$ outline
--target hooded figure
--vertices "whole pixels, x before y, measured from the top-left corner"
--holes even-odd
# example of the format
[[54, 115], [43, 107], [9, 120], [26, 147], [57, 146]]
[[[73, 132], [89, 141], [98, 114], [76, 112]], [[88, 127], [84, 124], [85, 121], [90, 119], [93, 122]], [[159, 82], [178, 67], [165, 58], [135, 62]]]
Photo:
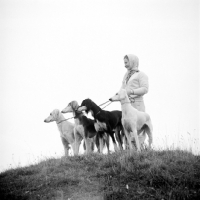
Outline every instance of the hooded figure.
[[143, 95], [147, 93], [148, 91], [149, 86], [148, 82], [148, 78], [146, 74], [138, 70], [139, 65], [139, 61], [138, 57], [132, 54], [128, 54], [124, 57], [124, 61], [125, 67], [127, 70], [126, 74], [124, 76], [122, 84], [122, 87], [126, 89], [128, 95], [132, 106], [140, 111], [145, 111], [145, 107], [143, 99]]

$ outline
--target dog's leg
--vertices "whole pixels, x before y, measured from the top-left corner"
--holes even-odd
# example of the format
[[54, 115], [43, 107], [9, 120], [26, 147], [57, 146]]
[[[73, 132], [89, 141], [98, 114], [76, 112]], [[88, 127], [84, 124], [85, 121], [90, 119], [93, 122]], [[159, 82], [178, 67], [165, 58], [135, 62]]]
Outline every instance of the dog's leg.
[[75, 150], [74, 155], [78, 155], [79, 151], [80, 143], [81, 145], [81, 140], [80, 135], [75, 126], [74, 130], [75, 144]]
[[142, 150], [146, 149], [144, 147], [145, 142], [144, 144], [146, 137], [146, 133], [144, 129], [143, 133], [141, 133], [138, 137], [140, 145], [141, 150]]
[[128, 142], [127, 137], [126, 137], [124, 128], [122, 126], [121, 134], [122, 146], [122, 148], [124, 144], [124, 149], [127, 150], [128, 150]]
[[[99, 131], [98, 133], [97, 131], [96, 140], [96, 145], [99, 153], [103, 153], [103, 150], [106, 142], [107, 145], [107, 133], [105, 133], [101, 131]], [[109, 148], [109, 145], [106, 147]]]
[[91, 151], [94, 152], [95, 144], [95, 137], [91, 138]]
[[148, 136], [148, 140], [149, 146], [148, 144], [148, 149], [151, 149], [151, 145], [153, 140], [152, 136], [152, 132], [150, 128], [147, 126], [145, 129], [146, 132]]
[[115, 152], [116, 151], [118, 151], [119, 150], [114, 137], [114, 134], [111, 134], [111, 138], [113, 142]]
[[141, 151], [140, 146], [139, 140], [138, 137], [137, 130], [136, 129], [132, 127], [132, 131], [133, 129], [131, 136], [133, 135], [133, 137], [131, 137], [131, 141], [135, 141], [133, 140], [135, 139], [137, 150], [137, 151]]
[[120, 150], [123, 150], [122, 143], [122, 139], [120, 133], [120, 128], [118, 125], [115, 130], [115, 133], [116, 139], [118, 143]]
[[73, 152], [73, 155], [75, 155], [76, 149], [76, 144], [74, 140], [74, 143], [71, 144]]
[[69, 144], [67, 140], [63, 137], [61, 137], [61, 140], [63, 144], [65, 152], [65, 156], [68, 157], [69, 153], [68, 155], [69, 145]]
[[68, 151], [69, 149], [65, 147], [65, 156], [68, 157], [69, 155]]
[[90, 153], [93, 152], [94, 148], [94, 141], [93, 143], [94, 138], [89, 138], [89, 147]]
[[150, 117], [149, 119], [146, 123], [146, 127], [145, 130], [148, 136], [149, 140], [148, 139], [149, 144], [148, 148], [151, 149], [151, 145], [153, 141], [153, 128], [152, 123]]
[[114, 150], [117, 151], [119, 150], [117, 146], [116, 141], [114, 135], [115, 132], [113, 131], [109, 125], [107, 125], [107, 134], [109, 134], [110, 135], [114, 146]]
[[100, 152], [100, 148], [99, 139], [99, 134], [98, 131], [95, 137], [95, 142], [97, 150], [97, 152], [101, 153]]
[[132, 148], [133, 149], [131, 138], [131, 136], [130, 136], [128, 131], [125, 129], [124, 130], [126, 139], [128, 142], [127, 143], [131, 152]]
[[86, 151], [86, 147], [85, 140], [83, 142], [83, 147], [84, 151]]
[[124, 149], [127, 150], [129, 149], [129, 146], [128, 141], [126, 135], [123, 136]]
[[109, 144], [109, 139], [110, 139], [108, 134], [106, 132], [104, 135], [104, 140], [107, 147], [108, 153], [109, 155], [110, 151]]
[[86, 147], [86, 154], [92, 153], [91, 152], [91, 142], [89, 138], [84, 138], [85, 143]]
[[102, 134], [99, 138], [100, 149], [100, 153], [103, 153], [104, 141], [103, 143], [103, 138]]

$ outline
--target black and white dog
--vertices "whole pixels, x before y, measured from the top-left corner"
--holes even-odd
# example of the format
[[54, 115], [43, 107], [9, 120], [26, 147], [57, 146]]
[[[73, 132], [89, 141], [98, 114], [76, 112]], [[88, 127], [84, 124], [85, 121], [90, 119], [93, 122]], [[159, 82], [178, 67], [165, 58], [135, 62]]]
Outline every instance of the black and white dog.
[[114, 135], [114, 132], [120, 148], [121, 151], [122, 149], [122, 138], [120, 134], [122, 134], [123, 130], [122, 132], [123, 127], [121, 121], [122, 116], [122, 112], [117, 110], [111, 111], [109, 111], [103, 110], [90, 99], [86, 99], [82, 101], [81, 105], [77, 110], [81, 112], [81, 111], [85, 111], [87, 113], [91, 112], [92, 116], [93, 116], [96, 123], [95, 125], [95, 129], [98, 131], [101, 130], [105, 132], [110, 135], [111, 139], [112, 139], [115, 151], [119, 150], [118, 149]]
[[66, 108], [62, 110], [62, 113], [65, 113], [72, 112], [74, 116], [75, 126], [74, 132], [75, 134], [75, 141], [76, 139], [76, 134], [79, 132], [84, 140], [84, 146], [86, 149], [86, 153], [89, 153], [94, 149], [93, 144], [95, 143], [97, 147], [98, 151], [98, 152], [103, 153], [103, 149], [106, 143], [108, 151], [109, 153], [109, 136], [108, 134], [104, 134], [104, 131], [99, 130], [98, 132], [95, 128], [95, 121], [91, 119], [86, 117], [81, 111], [77, 111], [77, 110], [79, 106], [77, 101], [71, 101]]

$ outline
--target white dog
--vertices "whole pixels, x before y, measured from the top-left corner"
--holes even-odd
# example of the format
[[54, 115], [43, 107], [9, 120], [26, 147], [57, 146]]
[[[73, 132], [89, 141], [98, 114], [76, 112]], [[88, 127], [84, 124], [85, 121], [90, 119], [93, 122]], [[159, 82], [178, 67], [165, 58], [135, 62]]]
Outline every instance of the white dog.
[[138, 133], [140, 133], [144, 130], [147, 134], [149, 138], [149, 148], [151, 148], [152, 140], [152, 131], [153, 129], [150, 117], [147, 113], [140, 111], [139, 111], [132, 106], [125, 89], [121, 89], [116, 95], [109, 99], [111, 101], [119, 101], [121, 102], [122, 114], [122, 123], [124, 128], [125, 134], [127, 138], [129, 145], [130, 149], [133, 149], [132, 142], [134, 142], [135, 140], [136, 146], [138, 151], [140, 151], [140, 143], [138, 137]]
[[[58, 128], [60, 132], [61, 141], [62, 141], [64, 148], [65, 152], [65, 156], [67, 156], [69, 155], [69, 151], [70, 147], [69, 145], [71, 145], [74, 155], [78, 153], [76, 153], [76, 148], [74, 134], [74, 124], [70, 122], [67, 121], [67, 119], [65, 119], [62, 113], [57, 109], [54, 109], [50, 114], [50, 115], [43, 121], [47, 123], [51, 122], [56, 121]], [[79, 141], [78, 139], [79, 146], [80, 146], [82, 138], [79, 135]]]

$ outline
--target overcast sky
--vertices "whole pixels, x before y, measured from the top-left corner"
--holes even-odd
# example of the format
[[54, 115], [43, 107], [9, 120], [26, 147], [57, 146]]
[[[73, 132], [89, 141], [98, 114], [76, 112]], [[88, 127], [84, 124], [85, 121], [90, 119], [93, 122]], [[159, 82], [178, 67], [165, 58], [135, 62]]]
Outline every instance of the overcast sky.
[[[200, 6], [198, 0], [107, 0], [59, 0], [55, 1], [49, 0], [32, 1], [20, 0], [0, 0], [0, 90], [1, 94], [0, 103], [0, 170], [14, 165], [31, 163], [47, 156], [59, 156], [64, 154], [56, 123], [47, 124], [43, 122], [52, 110], [56, 108], [62, 110], [71, 100], [77, 100], [79, 104], [86, 98], [91, 98], [95, 103], [100, 104], [106, 101], [118, 91], [121, 85], [123, 77], [126, 71], [123, 61], [124, 55], [133, 53], [139, 57], [139, 69], [148, 75], [150, 88], [144, 98], [146, 106], [146, 110], [151, 116], [154, 128], [154, 146], [159, 146], [175, 144], [183, 146], [191, 146], [195, 152], [199, 151], [199, 107], [200, 97], [199, 78], [200, 74], [199, 69], [199, 36]], [[121, 109], [120, 103], [114, 102], [105, 109], [110, 110]], [[66, 119], [73, 114], [65, 114]]]

